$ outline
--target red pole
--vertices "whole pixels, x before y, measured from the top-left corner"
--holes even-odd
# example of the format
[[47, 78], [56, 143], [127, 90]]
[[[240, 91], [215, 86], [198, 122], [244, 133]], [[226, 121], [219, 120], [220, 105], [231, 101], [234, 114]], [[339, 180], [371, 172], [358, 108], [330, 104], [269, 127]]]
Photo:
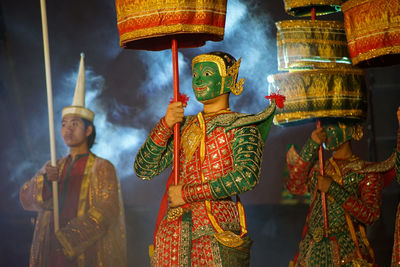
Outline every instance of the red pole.
[[317, 8], [313, 7], [311, 9], [311, 20], [316, 20], [316, 9]]
[[[324, 232], [326, 238], [328, 234], [328, 232], [327, 234], [328, 224], [327, 205], [326, 200], [326, 196], [325, 192], [321, 192], [321, 198], [323, 211], [324, 227], [325, 231]], [[322, 143], [320, 147], [319, 148], [319, 154], [318, 152], [319, 159], [319, 163], [320, 173], [323, 177], [325, 173], [324, 170], [324, 159]], [[321, 123], [319, 119], [317, 122], [317, 128], [319, 128], [321, 127]]]
[[[178, 44], [176, 39], [172, 39], [172, 50], [173, 72], [173, 98], [174, 102], [180, 101], [179, 100], [179, 80], [178, 57]], [[179, 156], [180, 134], [180, 123], [176, 123], [174, 127], [174, 163], [173, 167], [174, 171], [174, 185], [177, 185], [179, 180]]]
[[[324, 234], [326, 238], [328, 235], [328, 218], [327, 209], [326, 194], [325, 192], [321, 192], [321, 197], [323, 213], [324, 229]], [[319, 163], [320, 173], [323, 177], [325, 173], [324, 170], [324, 159], [322, 143], [319, 149], [318, 155], [319, 157]], [[312, 6], [311, 11], [311, 20], [316, 20], [316, 8]], [[317, 128], [321, 128], [321, 122], [319, 119], [317, 122]]]

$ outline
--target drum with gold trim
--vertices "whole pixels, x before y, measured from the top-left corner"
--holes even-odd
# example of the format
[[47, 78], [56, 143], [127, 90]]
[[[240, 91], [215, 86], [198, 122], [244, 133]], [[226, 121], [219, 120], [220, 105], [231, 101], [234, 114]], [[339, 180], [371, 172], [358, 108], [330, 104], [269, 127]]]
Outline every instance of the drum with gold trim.
[[348, 43], [349, 50], [353, 65], [361, 67], [369, 67], [386, 66], [400, 63], [400, 0], [350, 0], [341, 5], [344, 16], [344, 22]]
[[115, 0], [116, 4], [117, 21], [120, 38], [120, 45], [125, 48], [157, 51], [171, 48], [171, 42], [172, 38], [177, 39], [179, 48], [188, 47], [198, 47], [204, 45], [206, 41], [210, 40], [215, 41], [222, 41], [224, 34], [227, 0], [149, 0], [145, 1], [141, 0], [136, 1], [128, 0]]
[[294, 16], [298, 17], [309, 16], [311, 15], [311, 8], [315, 8], [317, 17], [319, 15], [324, 15], [332, 13], [339, 12], [340, 10], [340, 6], [345, 0], [284, 0], [285, 10], [288, 14]]
[[271, 93], [278, 92], [286, 97], [285, 105], [283, 109], [277, 109], [274, 119], [274, 124], [285, 126], [306, 122], [313, 119], [331, 117], [343, 117], [364, 120], [367, 115], [367, 94], [363, 70], [351, 68], [353, 69], [327, 69], [296, 71], [272, 75], [268, 77], [269, 84]]
[[343, 22], [337, 21], [307, 20], [288, 20], [276, 22], [277, 32], [278, 64], [278, 70], [306, 69], [323, 68], [345, 68], [352, 67], [347, 45], [347, 41], [345, 32]]

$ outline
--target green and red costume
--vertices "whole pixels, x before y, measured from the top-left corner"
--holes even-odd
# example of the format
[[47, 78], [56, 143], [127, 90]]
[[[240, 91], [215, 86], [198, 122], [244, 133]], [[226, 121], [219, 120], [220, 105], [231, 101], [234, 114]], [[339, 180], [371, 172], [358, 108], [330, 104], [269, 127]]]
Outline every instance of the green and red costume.
[[[393, 267], [397, 266], [396, 267], [400, 266], [400, 205], [399, 203], [397, 210], [396, 218], [396, 222], [394, 236], [394, 241], [392, 257], [392, 261], [391, 266]], [[396, 168], [395, 166], [397, 180], [400, 184], [400, 130], [398, 131], [397, 142], [397, 148], [396, 153], [397, 155], [395, 161], [396, 159]]]
[[[299, 247], [299, 251], [294, 260], [294, 266], [352, 266], [357, 262], [362, 264], [357, 266], [374, 266], [374, 253], [368, 241], [365, 230], [366, 225], [371, 225], [380, 217], [381, 195], [385, 180], [389, 180], [393, 177], [395, 161], [399, 159], [399, 150], [386, 161], [379, 163], [373, 163], [364, 161], [355, 156], [342, 160], [331, 158], [324, 163], [325, 175], [332, 177], [332, 181], [326, 194], [327, 198], [327, 211], [328, 229], [324, 228], [323, 209], [321, 195], [317, 189], [317, 180], [316, 175], [320, 173], [318, 162], [318, 154], [319, 144], [310, 139], [306, 142], [299, 155], [293, 147], [288, 151], [287, 161], [290, 172], [289, 178], [286, 184], [288, 190], [293, 194], [303, 194], [307, 191], [311, 192], [312, 200]], [[366, 265], [365, 261], [372, 265]]]
[[[169, 220], [162, 207], [159, 215], [160, 221], [155, 231], [154, 246], [154, 254], [151, 260], [152, 266], [245, 266], [249, 264], [249, 249], [252, 242], [246, 233], [243, 210], [233, 201], [232, 197], [249, 190], [253, 189], [259, 180], [264, 142], [268, 133], [275, 108], [275, 101], [270, 106], [256, 115], [242, 114], [226, 110], [210, 114], [200, 113], [196, 116], [186, 116], [181, 126], [180, 165], [180, 179], [179, 184], [183, 184], [182, 195], [186, 203], [183, 207], [183, 214], [175, 219]], [[142, 179], [149, 180], [158, 175], [173, 163], [173, 131], [168, 127], [162, 118], [153, 130], [136, 156], [134, 167], [137, 176]], [[228, 247], [221, 244], [213, 235], [221, 231], [230, 231], [240, 236], [243, 242], [240, 246]]]

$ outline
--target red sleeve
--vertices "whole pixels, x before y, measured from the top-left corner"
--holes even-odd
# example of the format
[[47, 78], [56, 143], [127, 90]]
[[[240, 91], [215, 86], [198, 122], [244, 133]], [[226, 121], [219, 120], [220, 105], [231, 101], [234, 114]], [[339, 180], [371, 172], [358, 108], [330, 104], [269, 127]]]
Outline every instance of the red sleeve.
[[150, 138], [154, 141], [153, 142], [162, 147], [165, 147], [167, 142], [169, 138], [173, 133], [173, 130], [168, 127], [165, 121], [165, 120], [164, 116], [157, 124], [153, 130], [150, 134]]
[[310, 181], [310, 177], [312, 176], [312, 172], [311, 172], [314, 162], [317, 157], [317, 152], [320, 146], [310, 138], [306, 143], [299, 154], [298, 154], [293, 146], [290, 148], [287, 154], [287, 163], [289, 171], [289, 178], [286, 182], [286, 186], [289, 192], [295, 195], [300, 195], [305, 194], [308, 189]]
[[182, 196], [186, 203], [198, 202], [203, 201], [207, 199], [213, 199], [210, 188], [209, 183], [210, 182], [205, 182], [198, 184], [199, 183], [193, 184], [187, 184], [183, 185], [182, 190]]

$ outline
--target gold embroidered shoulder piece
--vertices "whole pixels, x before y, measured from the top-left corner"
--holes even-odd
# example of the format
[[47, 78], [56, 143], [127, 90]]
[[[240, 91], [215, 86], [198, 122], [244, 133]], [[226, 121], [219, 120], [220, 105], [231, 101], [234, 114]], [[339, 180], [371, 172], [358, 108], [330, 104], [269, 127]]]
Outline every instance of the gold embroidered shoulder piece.
[[369, 162], [361, 160], [357, 160], [350, 163], [344, 168], [344, 172], [347, 173], [347, 171], [353, 171], [359, 173], [383, 173], [388, 171], [395, 167], [395, 153], [393, 153], [389, 158], [384, 161], [378, 162]]
[[[226, 126], [226, 131], [239, 127], [248, 125], [261, 123], [269, 118], [273, 115], [276, 108], [276, 103], [272, 102], [269, 106], [260, 112], [256, 114], [248, 114], [236, 113], [236, 117], [231, 117], [228, 124], [225, 123], [229, 120], [223, 120], [220, 122], [216, 122], [221, 124], [217, 126]], [[223, 115], [226, 116], [231, 114], [226, 114], [228, 115]], [[218, 117], [222, 117], [224, 116], [220, 116]]]

